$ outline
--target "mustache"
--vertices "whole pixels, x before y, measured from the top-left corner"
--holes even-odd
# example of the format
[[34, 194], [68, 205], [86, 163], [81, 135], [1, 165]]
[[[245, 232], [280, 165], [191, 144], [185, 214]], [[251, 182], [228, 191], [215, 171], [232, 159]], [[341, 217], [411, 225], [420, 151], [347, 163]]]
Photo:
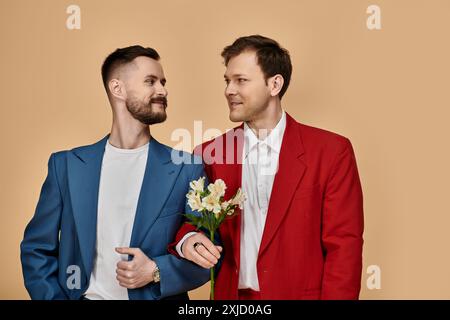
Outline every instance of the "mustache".
[[150, 99], [150, 103], [160, 103], [164, 105], [165, 106], [167, 106], [167, 98], [165, 97], [155, 97]]

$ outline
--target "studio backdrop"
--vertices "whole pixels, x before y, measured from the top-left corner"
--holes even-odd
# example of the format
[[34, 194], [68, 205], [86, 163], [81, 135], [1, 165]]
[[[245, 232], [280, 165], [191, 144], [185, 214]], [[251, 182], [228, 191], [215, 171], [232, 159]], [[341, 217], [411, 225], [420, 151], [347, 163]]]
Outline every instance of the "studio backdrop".
[[[1, 248], [0, 299], [29, 299], [22, 278], [19, 246], [26, 225], [33, 214], [46, 173], [50, 153], [96, 142], [109, 132], [112, 120], [110, 107], [102, 83], [100, 69], [104, 58], [117, 48], [137, 44], [158, 49], [167, 81], [169, 106], [167, 122], [151, 127], [151, 134], [162, 143], [191, 151], [195, 145], [235, 126], [228, 118], [228, 107], [223, 94], [225, 87], [223, 76], [225, 70], [220, 53], [239, 36], [259, 34], [275, 39], [290, 52], [293, 65], [293, 75], [289, 89], [282, 101], [282, 107], [299, 122], [338, 133], [351, 139], [356, 155], [364, 196], [365, 231], [361, 299], [450, 299], [450, 205], [449, 200], [450, 164], [450, 86], [450, 0], [245, 0], [170, 0], [164, 1], [142, 0], [66, 0], [14, 1], [0, 0], [1, 77], [0, 135], [1, 139], [0, 180]], [[208, 284], [190, 293], [192, 299], [208, 299], [209, 288]], [[190, 133], [191, 140], [180, 140], [179, 130]]]

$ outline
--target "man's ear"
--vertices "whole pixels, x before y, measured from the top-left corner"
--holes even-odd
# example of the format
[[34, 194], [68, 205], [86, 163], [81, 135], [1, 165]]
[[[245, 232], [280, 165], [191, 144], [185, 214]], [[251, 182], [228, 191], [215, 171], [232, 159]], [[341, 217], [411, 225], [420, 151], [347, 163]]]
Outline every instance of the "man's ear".
[[283, 87], [284, 83], [284, 79], [282, 75], [278, 74], [270, 78], [269, 78], [268, 82], [271, 94], [273, 97], [278, 95]]
[[111, 95], [117, 99], [122, 100], [126, 100], [126, 91], [124, 85], [124, 84], [121, 80], [115, 79], [111, 79], [108, 83], [108, 87]]

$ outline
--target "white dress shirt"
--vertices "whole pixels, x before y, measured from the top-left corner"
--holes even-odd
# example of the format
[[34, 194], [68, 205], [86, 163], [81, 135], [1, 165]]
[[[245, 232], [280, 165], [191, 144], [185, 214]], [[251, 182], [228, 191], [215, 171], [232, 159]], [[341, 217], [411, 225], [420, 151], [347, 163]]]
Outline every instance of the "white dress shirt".
[[128, 255], [121, 255], [115, 251], [115, 247], [129, 247], [136, 210], [146, 166], [149, 144], [133, 149], [120, 149], [111, 145], [108, 140], [106, 145], [102, 163], [98, 200], [96, 255], [93, 270], [90, 279], [89, 286], [85, 294], [86, 298], [93, 300], [105, 299], [112, 300], [128, 300], [128, 292], [126, 288], [120, 286], [116, 277], [116, 265], [121, 260], [128, 260]]
[[248, 288], [259, 292], [259, 286], [257, 268], [257, 261], [258, 255], [266, 220], [268, 208], [274, 180], [278, 167], [279, 157], [282, 141], [286, 126], [286, 116], [284, 110], [282, 116], [274, 129], [264, 138], [264, 132], [260, 133], [260, 140], [245, 122], [244, 127], [244, 140], [242, 175], [242, 188], [247, 200], [244, 203], [242, 212], [241, 223], [240, 260], [239, 279], [238, 289], [244, 289]]

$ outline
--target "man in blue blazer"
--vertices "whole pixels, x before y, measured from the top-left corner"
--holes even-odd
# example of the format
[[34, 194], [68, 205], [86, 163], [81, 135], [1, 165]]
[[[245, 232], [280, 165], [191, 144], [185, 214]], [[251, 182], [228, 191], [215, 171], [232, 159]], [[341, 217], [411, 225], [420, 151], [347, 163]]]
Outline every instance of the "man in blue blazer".
[[150, 125], [163, 122], [166, 118], [167, 98], [166, 82], [158, 54], [154, 49], [133, 46], [118, 49], [107, 57], [102, 68], [103, 81], [112, 108], [113, 118], [111, 133], [95, 144], [52, 154], [48, 164], [48, 175], [43, 185], [34, 216], [26, 228], [21, 247], [21, 258], [25, 285], [32, 299], [188, 299], [187, 292], [205, 283], [209, 276], [209, 271], [183, 259], [178, 259], [167, 252], [167, 246], [172, 241], [183, 219], [181, 213], [187, 212], [186, 199], [190, 181], [203, 176], [203, 166], [189, 154], [177, 152], [155, 140], [150, 133]]

